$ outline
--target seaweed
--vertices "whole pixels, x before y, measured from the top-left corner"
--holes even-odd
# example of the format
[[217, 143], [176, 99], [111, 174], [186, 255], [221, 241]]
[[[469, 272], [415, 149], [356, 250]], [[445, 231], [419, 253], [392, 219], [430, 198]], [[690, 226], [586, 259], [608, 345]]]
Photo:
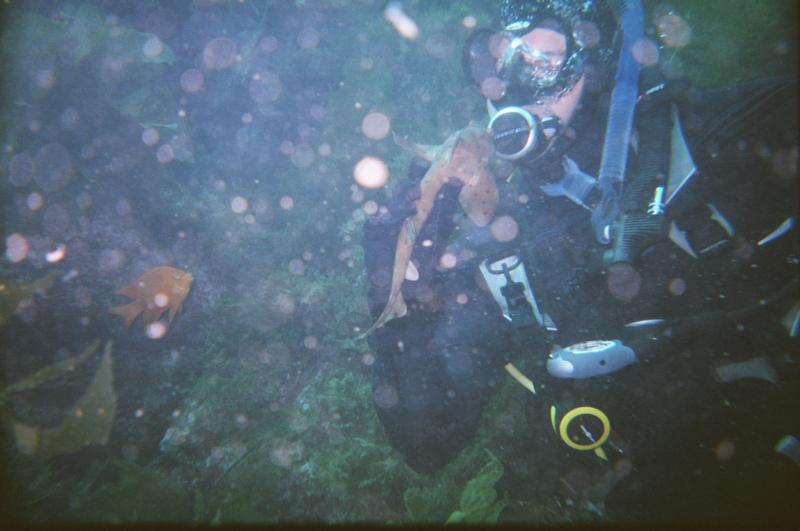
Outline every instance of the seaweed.
[[107, 443], [116, 412], [116, 396], [114, 390], [110, 340], [106, 345], [100, 364], [83, 396], [69, 411], [62, 422], [57, 427], [48, 429], [28, 425], [15, 420], [13, 429], [18, 449], [23, 453], [45, 457], [73, 453], [88, 445], [103, 445]]
[[188, 493], [180, 484], [161, 472], [126, 461], [116, 461], [109, 464], [104, 470], [104, 474], [114, 476], [111, 480], [104, 482], [87, 492], [78, 493], [71, 501], [71, 508], [66, 515], [66, 520], [73, 521], [112, 523], [155, 522], [166, 522], [191, 521], [195, 510], [195, 503], [202, 509], [202, 502], [193, 502]]
[[76, 65], [93, 52], [99, 50], [108, 50], [121, 55], [130, 62], [147, 63], [174, 63], [175, 57], [170, 48], [164, 43], [161, 53], [152, 56], [144, 55], [143, 50], [144, 43], [154, 35], [138, 31], [121, 24], [111, 24], [105, 13], [98, 8], [87, 4], [74, 5], [64, 4], [59, 10], [58, 15], [51, 18], [23, 9], [10, 9], [11, 22], [5, 25], [1, 43], [4, 54], [13, 53], [28, 57], [51, 59], [62, 56], [68, 63]]
[[36, 388], [48, 381], [52, 380], [59, 377], [68, 372], [72, 371], [89, 358], [97, 349], [100, 343], [100, 340], [95, 340], [83, 350], [81, 354], [73, 358], [69, 358], [49, 365], [22, 379], [0, 390], [0, 408], [4, 405], [11, 394]]
[[503, 464], [488, 450], [487, 451], [491, 459], [465, 487], [460, 499], [459, 510], [454, 511], [447, 520], [445, 524], [458, 523], [496, 523], [501, 512], [505, 506], [504, 502], [497, 500], [497, 493], [494, 486], [504, 474]]

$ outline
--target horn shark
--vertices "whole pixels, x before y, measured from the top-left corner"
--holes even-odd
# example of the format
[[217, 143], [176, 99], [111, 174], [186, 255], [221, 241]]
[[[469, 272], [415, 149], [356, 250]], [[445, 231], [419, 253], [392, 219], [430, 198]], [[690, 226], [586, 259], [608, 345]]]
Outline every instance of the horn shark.
[[386, 306], [375, 322], [358, 339], [365, 337], [391, 320], [406, 315], [407, 309], [401, 290], [416, 239], [433, 207], [438, 194], [443, 185], [448, 182], [460, 185], [459, 202], [471, 221], [479, 226], [486, 226], [492, 219], [499, 200], [495, 180], [488, 167], [488, 162], [495, 151], [488, 130], [473, 123], [465, 128], [454, 133], [440, 146], [428, 146], [413, 144], [395, 136], [395, 142], [403, 148], [430, 162], [431, 166], [420, 181], [420, 198], [416, 204], [416, 213], [403, 222], [397, 241], [390, 292]]

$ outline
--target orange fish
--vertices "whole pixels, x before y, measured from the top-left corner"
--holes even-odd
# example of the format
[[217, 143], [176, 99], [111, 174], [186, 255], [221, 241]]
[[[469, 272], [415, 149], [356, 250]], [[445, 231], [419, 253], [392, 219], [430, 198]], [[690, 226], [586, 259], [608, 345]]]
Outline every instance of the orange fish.
[[190, 289], [193, 277], [190, 273], [168, 266], [158, 266], [144, 273], [134, 282], [116, 292], [116, 294], [131, 298], [134, 302], [112, 308], [108, 310], [123, 317], [126, 329], [134, 322], [141, 312], [145, 326], [157, 321], [168, 308], [170, 323], [179, 310]]
[[425, 146], [412, 144], [395, 137], [396, 143], [432, 163], [420, 183], [420, 198], [416, 204], [416, 213], [405, 220], [397, 240], [394, 265], [389, 298], [383, 311], [373, 325], [358, 337], [363, 338], [392, 319], [404, 316], [408, 311], [400, 289], [407, 274], [415, 241], [433, 207], [439, 191], [446, 182], [452, 182], [460, 186], [459, 202], [471, 221], [480, 226], [486, 226], [492, 219], [498, 203], [498, 192], [494, 178], [488, 167], [489, 160], [495, 152], [487, 129], [473, 124], [452, 134], [441, 146]]

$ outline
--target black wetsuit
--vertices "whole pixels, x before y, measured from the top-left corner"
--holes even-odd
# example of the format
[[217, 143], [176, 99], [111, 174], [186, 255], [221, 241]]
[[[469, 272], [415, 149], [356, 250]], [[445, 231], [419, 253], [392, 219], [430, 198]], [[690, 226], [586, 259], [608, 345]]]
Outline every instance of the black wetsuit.
[[[459, 212], [456, 186], [445, 185], [416, 243], [412, 257], [419, 271], [419, 280], [404, 282], [402, 290], [410, 312], [373, 332], [368, 341], [376, 355], [373, 390], [376, 407], [390, 441], [414, 470], [432, 472], [453, 459], [475, 434], [486, 401], [508, 375], [502, 370], [505, 362], [526, 357], [539, 362], [527, 364], [534, 380], [551, 382], [551, 402], [559, 400], [558, 393], [569, 389], [570, 381], [553, 379], [541, 368], [553, 340], [565, 345], [584, 340], [618, 338], [626, 322], [655, 317], [681, 316], [710, 309], [737, 309], [775, 292], [795, 271], [785, 258], [796, 250], [796, 240], [781, 241], [760, 255], [779, 269], [760, 267], [746, 255], [761, 252], [752, 245], [796, 210], [796, 179], [785, 188], [763, 186], [757, 175], [769, 171], [770, 161], [756, 139], [768, 140], [773, 149], [796, 145], [796, 113], [782, 113], [787, 101], [796, 105], [795, 82], [774, 80], [741, 88], [741, 94], [681, 92], [676, 98], [699, 171], [673, 210], [695, 246], [718, 238], [722, 226], [709, 220], [707, 202], [712, 201], [735, 225], [738, 232], [715, 252], [696, 260], [665, 239], [645, 251], [635, 265], [642, 275], [641, 291], [632, 301], [622, 302], [609, 296], [601, 256], [606, 247], [596, 243], [587, 210], [563, 198], [546, 197], [537, 186], [562, 175], [562, 156], [569, 155], [586, 173], [597, 175], [608, 104], [608, 93], [584, 95], [582, 107], [570, 126], [577, 134], [510, 182], [498, 179], [500, 203], [495, 216], [508, 215], [516, 221], [519, 233], [509, 242], [498, 242], [487, 228], [476, 227]], [[409, 180], [396, 191], [386, 213], [365, 223], [363, 244], [369, 283], [369, 307], [376, 318], [386, 305], [397, 237], [403, 220], [411, 214], [425, 167], [414, 163]], [[556, 337], [539, 327], [516, 328], [503, 318], [499, 307], [482, 282], [478, 267], [484, 257], [522, 256], [538, 305], [560, 328]], [[592, 380], [592, 385], [581, 387], [584, 399], [591, 400], [605, 393], [611, 382], [627, 381], [632, 387], [648, 367], [641, 364], [618, 374]], [[761, 105], [770, 91], [774, 100], [747, 119], [748, 130], [734, 131], [740, 117], [723, 115], [725, 110], [751, 96]], [[685, 295], [675, 296], [667, 287], [677, 277], [688, 286]], [[438, 262], [445, 251], [456, 257], [456, 266], [447, 269]], [[636, 419], [623, 396], [618, 404], [621, 414]], [[636, 154], [632, 149], [628, 180], [636, 177]], [[656, 341], [653, 346], [677, 346], [678, 337], [672, 342]], [[637, 109], [637, 123], [643, 123], [642, 108]]]

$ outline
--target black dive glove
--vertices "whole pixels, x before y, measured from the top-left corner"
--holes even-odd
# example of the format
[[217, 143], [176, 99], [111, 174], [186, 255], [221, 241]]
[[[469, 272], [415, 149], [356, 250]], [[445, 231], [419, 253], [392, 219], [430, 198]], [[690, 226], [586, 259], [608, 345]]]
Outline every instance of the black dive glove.
[[400, 227], [405, 219], [416, 213], [415, 201], [419, 199], [420, 195], [419, 182], [429, 167], [414, 159], [409, 169], [409, 177], [398, 185], [392, 196], [385, 204], [386, 211], [368, 218], [364, 227], [364, 238], [381, 237], [388, 231], [399, 233]]
[[[420, 182], [430, 166], [414, 158], [409, 169], [409, 177], [397, 186], [392, 197], [385, 203], [386, 212], [368, 218], [365, 223], [362, 244], [366, 251], [367, 246], [377, 240], [392, 239], [392, 247], [405, 219], [416, 214], [416, 202], [420, 197]], [[452, 216], [455, 210], [455, 204], [457, 196], [460, 190], [460, 186], [452, 184], [445, 184], [440, 191], [428, 220], [418, 236], [420, 241], [425, 238], [431, 238], [440, 241], [447, 238], [452, 228]], [[431, 225], [431, 220], [436, 220], [435, 227]], [[445, 224], [438, 221], [444, 220]]]
[[[408, 218], [416, 214], [416, 202], [420, 197], [420, 182], [430, 166], [414, 159], [409, 170], [409, 178], [398, 185], [392, 197], [385, 204], [385, 212], [368, 218], [363, 226], [362, 246], [364, 253], [364, 262], [370, 284], [368, 300], [371, 311], [379, 313], [388, 298], [388, 292], [393, 270], [397, 239], [404, 221]], [[428, 219], [417, 237], [415, 248], [420, 264], [420, 274], [425, 275], [429, 273], [436, 258], [443, 248], [453, 228], [453, 215], [455, 211], [460, 186], [446, 183], [441, 189]], [[433, 240], [434, 245], [424, 248], [419, 244], [427, 239]]]
[[684, 77], [673, 79], [669, 79], [659, 70], [654, 68], [642, 69], [640, 84], [640, 100], [637, 105], [639, 112], [644, 107], [646, 111], [649, 106], [666, 101], [679, 101], [684, 100], [688, 97], [691, 86], [691, 83], [688, 78]]

